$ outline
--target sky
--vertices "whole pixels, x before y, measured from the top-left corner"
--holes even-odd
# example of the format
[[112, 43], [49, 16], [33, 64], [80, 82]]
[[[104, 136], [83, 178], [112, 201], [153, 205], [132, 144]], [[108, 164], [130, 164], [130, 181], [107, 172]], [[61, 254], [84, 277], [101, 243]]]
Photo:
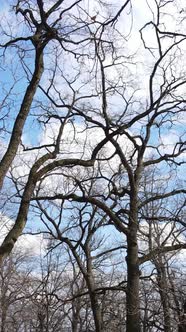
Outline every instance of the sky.
[[[121, 20], [118, 26], [127, 36], [132, 25], [131, 37], [127, 42], [127, 52], [131, 54], [137, 52], [138, 54], [138, 64], [127, 64], [122, 73], [128, 70], [134, 78], [133, 85], [138, 84], [141, 88], [136, 95], [143, 104], [147, 101], [148, 85], [147, 75], [150, 71], [150, 67], [153, 59], [157, 57], [157, 50], [153, 51], [150, 55], [148, 50], [142, 50], [139, 29], [143, 26], [146, 21], [152, 20], [153, 17], [146, 0], [141, 1], [134, 1], [133, 8], [133, 20], [129, 15], [125, 16], [121, 16]], [[35, 145], [39, 140], [40, 144], [53, 143], [54, 136], [57, 132], [58, 124], [55, 120], [43, 130], [44, 126], [38, 127], [32, 134], [35, 127], [34, 116], [27, 123], [24, 132], [23, 138], [25, 146]], [[73, 140], [73, 124], [67, 124], [65, 131], [65, 138], [62, 145], [65, 146], [65, 153], [63, 150], [63, 156], [67, 156], [69, 152], [77, 156], [77, 151], [79, 142], [85, 142], [87, 138], [82, 124], [77, 122], [76, 127], [78, 130], [75, 143]], [[31, 165], [38, 155], [37, 151], [33, 153], [23, 153], [22, 147], [19, 149], [20, 155], [15, 159], [14, 166], [15, 166], [14, 173], [16, 177], [22, 176], [22, 187]], [[175, 137], [181, 133], [182, 127], [176, 133], [174, 128], [169, 129], [168, 127], [162, 134], [161, 139], [166, 146], [166, 151], [170, 153], [172, 144], [175, 142]], [[16, 86], [15, 90], [16, 98], [14, 102], [15, 111], [9, 114], [13, 118], [23, 94], [25, 83], [25, 79], [21, 79]], [[64, 62], [65, 67], [64, 72], [70, 76], [74, 75], [73, 61], [71, 56], [67, 55]], [[88, 134], [89, 143], [93, 145], [97, 143], [102, 136], [99, 130], [91, 129]], [[147, 28], [147, 32], [144, 34], [148, 45], [155, 46], [154, 35], [152, 39], [152, 30]], [[58, 87], [62, 90], [61, 86], [66, 86], [64, 81], [61, 77], [60, 71], [56, 78]], [[49, 192], [54, 185], [60, 186], [52, 180], [46, 180], [46, 185]], [[113, 79], [118, 72], [109, 68], [108, 75], [108, 79]], [[114, 96], [111, 100], [116, 109], [121, 100], [120, 98]], [[3, 71], [4, 75], [0, 76], [8, 83], [10, 78], [8, 71]], [[157, 129], [152, 137], [151, 142], [157, 142], [159, 130]], [[42, 84], [44, 85], [48, 82], [49, 74], [49, 70], [43, 78]], [[167, 15], [166, 21], [169, 28], [172, 21], [171, 16]], [[125, 141], [120, 144], [130, 151], [130, 145]], [[14, 54], [9, 52], [9, 62], [14, 60]], [[133, 129], [139, 132], [141, 128], [141, 122]], [[15, 21], [16, 33], [21, 32], [21, 28], [17, 26]], [[1, 12], [6, 11], [6, 1], [3, 2], [5, 8], [1, 7]], [[86, 72], [78, 81], [87, 79]], [[64, 91], [64, 97], [69, 98], [69, 91]], [[19, 74], [20, 66], [16, 62], [17, 68], [16, 76]], [[91, 14], [98, 9], [96, 6], [91, 8]], [[87, 89], [91, 89], [89, 85], [82, 89], [82, 94]], [[98, 13], [98, 20], [103, 18], [103, 14]], [[101, 102], [99, 100], [94, 103], [99, 106]], [[82, 62], [82, 67], [85, 68], [87, 64], [85, 59], [85, 67]], [[185, 70], [184, 64], [179, 70]], [[39, 91], [37, 98], [42, 97]], [[135, 88], [132, 86], [128, 93]], [[46, 66], [50, 66], [50, 63], [46, 62]], [[149, 1], [149, 4], [155, 3], [153, 1]], [[16, 67], [14, 61], [12, 66]], [[91, 152], [88, 148], [87, 154]], [[29, 64], [32, 59], [29, 59], [28, 62]], [[109, 56], [106, 60], [109, 62]], [[159, 77], [156, 82], [159, 83]], [[171, 8], [170, 14], [173, 12]], [[6, 144], [6, 139], [3, 144]], [[184, 175], [181, 172], [181, 177]], [[113, 164], [116, 163], [114, 159]]]

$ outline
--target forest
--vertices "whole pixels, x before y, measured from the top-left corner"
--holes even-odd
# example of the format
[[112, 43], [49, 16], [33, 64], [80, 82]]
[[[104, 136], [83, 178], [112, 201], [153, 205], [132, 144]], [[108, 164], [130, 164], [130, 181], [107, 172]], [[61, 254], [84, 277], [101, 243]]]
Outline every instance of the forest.
[[186, 144], [186, 7], [183, 0], [2, 0], [0, 15], [0, 209], [0, 332], [186, 332], [186, 188], [185, 184]]

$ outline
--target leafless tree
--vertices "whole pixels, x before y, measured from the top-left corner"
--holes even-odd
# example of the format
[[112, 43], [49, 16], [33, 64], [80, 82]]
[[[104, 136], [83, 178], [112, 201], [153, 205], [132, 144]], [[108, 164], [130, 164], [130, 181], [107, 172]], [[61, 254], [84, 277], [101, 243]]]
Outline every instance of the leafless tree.
[[[0, 255], [2, 259], [11, 252], [15, 243], [25, 227], [27, 220], [34, 217], [34, 204], [45, 204], [42, 212], [49, 216], [46, 227], [53, 222], [56, 239], [67, 244], [78, 262], [79, 258], [76, 248], [78, 241], [75, 237], [75, 245], [59, 232], [50, 215], [51, 208], [55, 206], [53, 210], [55, 216], [58, 212], [58, 206], [61, 205], [60, 220], [66, 226], [65, 220], [70, 204], [81, 207], [88, 205], [91, 211], [96, 211], [107, 227], [111, 227], [123, 237], [123, 245], [126, 249], [127, 282], [126, 297], [126, 332], [139, 332], [141, 328], [140, 317], [140, 289], [141, 269], [145, 262], [155, 260], [157, 270], [160, 265], [157, 257], [186, 247], [185, 242], [177, 239], [170, 245], [163, 241], [158, 247], [149, 245], [148, 252], [142, 251], [140, 235], [143, 221], [154, 222], [171, 222], [171, 227], [184, 226], [185, 189], [181, 178], [185, 161], [185, 134], [182, 123], [185, 112], [186, 95], [185, 90], [186, 80], [184, 64], [186, 34], [183, 33], [185, 22], [182, 9], [177, 1], [152, 1], [148, 6], [151, 19], [140, 28], [141, 45], [136, 55], [131, 56], [130, 43], [132, 35], [118, 23], [123, 14], [128, 26], [132, 10], [132, 1], [126, 1], [119, 7], [115, 8], [101, 1], [97, 1], [97, 13], [92, 12], [88, 5], [80, 0], [67, 5], [62, 1], [53, 1], [49, 4], [40, 0], [36, 1], [36, 10], [31, 1], [17, 1], [14, 9], [25, 29], [21, 37], [4, 30], [5, 42], [1, 45], [4, 53], [11, 47], [20, 58], [23, 72], [28, 84], [13, 125], [8, 146], [0, 165], [2, 184], [6, 173], [14, 188], [14, 195], [10, 198], [20, 206], [13, 226], [0, 247]], [[36, 119], [40, 126], [40, 140], [28, 147], [23, 143], [23, 130], [27, 119], [29, 124], [32, 117]], [[92, 266], [88, 258], [86, 271], [82, 272], [88, 285], [92, 303], [96, 302], [93, 308], [100, 308], [96, 301], [94, 279], [90, 282]], [[155, 186], [144, 192], [144, 174], [150, 171], [154, 166], [157, 171], [152, 181], [158, 181], [161, 177], [162, 192]], [[157, 202], [161, 202], [161, 208], [155, 215], [145, 216], [145, 208]], [[168, 15], [174, 19], [175, 26], [180, 23], [179, 28], [172, 31], [169, 25]], [[90, 253], [87, 238], [82, 249], [87, 258]], [[17, 167], [20, 162], [27, 166], [22, 175]], [[35, 67], [34, 72], [29, 58], [34, 55]], [[94, 312], [95, 323], [101, 320], [95, 318], [98, 313]], [[97, 331], [101, 330], [100, 323], [96, 324]], [[66, 63], [71, 63], [71, 69]], [[53, 64], [49, 63], [52, 58]], [[152, 37], [148, 38], [150, 32]]]
[[1, 267], [0, 280], [1, 284], [0, 289], [1, 309], [0, 314], [0, 328], [2, 332], [10, 331], [20, 331], [28, 317], [29, 308], [27, 304], [27, 299], [29, 296], [29, 290], [31, 282], [32, 265], [32, 258], [22, 250], [17, 250], [7, 258], [4, 261]]

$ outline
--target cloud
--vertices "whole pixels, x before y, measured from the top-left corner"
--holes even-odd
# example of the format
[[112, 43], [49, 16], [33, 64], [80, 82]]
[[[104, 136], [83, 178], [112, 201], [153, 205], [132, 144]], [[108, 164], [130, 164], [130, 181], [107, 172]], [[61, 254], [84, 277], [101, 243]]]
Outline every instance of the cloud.
[[30, 253], [30, 255], [35, 256], [42, 256], [47, 253], [46, 252], [48, 241], [45, 239], [44, 238], [42, 234], [34, 235], [26, 234], [22, 234], [24, 235], [21, 235], [16, 244], [16, 248], [24, 250], [26, 253]]
[[[152, 246], [153, 248], [157, 248], [160, 246], [169, 246], [181, 243], [185, 243], [185, 238], [184, 234], [180, 231], [180, 227], [177, 227], [177, 225], [171, 222], [154, 222], [150, 221], [149, 223], [145, 221], [144, 221], [140, 223], [139, 238], [139, 247], [141, 251], [148, 252], [149, 250], [149, 241], [150, 225], [151, 227]], [[148, 235], [146, 236], [142, 235], [144, 234]]]
[[[18, 251], [22, 251], [26, 254], [32, 256], [42, 256], [46, 254], [46, 250], [48, 242], [43, 236], [43, 234], [34, 235], [28, 234], [24, 234], [19, 237], [19, 238], [15, 245], [14, 251]], [[10, 218], [5, 215], [1, 214], [0, 215], [0, 235], [1, 233], [0, 240], [0, 244], [2, 243], [9, 230], [11, 229], [14, 223], [14, 221]]]

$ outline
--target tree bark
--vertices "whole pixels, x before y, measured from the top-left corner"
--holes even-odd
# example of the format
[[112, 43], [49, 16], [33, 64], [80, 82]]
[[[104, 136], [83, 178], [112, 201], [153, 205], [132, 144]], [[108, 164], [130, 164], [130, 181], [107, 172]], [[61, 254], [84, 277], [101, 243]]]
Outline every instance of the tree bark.
[[95, 332], [102, 332], [102, 320], [100, 306], [97, 299], [97, 295], [95, 294], [94, 290], [89, 288], [89, 290], [91, 305], [94, 319], [95, 327]]
[[5, 332], [6, 330], [6, 320], [7, 308], [3, 307], [2, 306], [1, 315], [1, 332]]
[[87, 262], [87, 272], [86, 277], [87, 285], [89, 292], [90, 299], [92, 311], [94, 319], [95, 327], [95, 332], [102, 332], [102, 318], [100, 304], [99, 306], [97, 295], [95, 292], [95, 282], [92, 267], [92, 260], [90, 250], [90, 248], [86, 248]]
[[72, 332], [78, 332], [79, 322], [80, 313], [81, 309], [81, 304], [80, 306], [81, 302], [78, 300], [80, 299], [76, 299], [72, 301]]
[[155, 261], [155, 265], [157, 270], [157, 280], [160, 296], [163, 309], [164, 323], [164, 330], [165, 332], [169, 332], [172, 331], [171, 326], [170, 308], [169, 301], [168, 293], [169, 293], [167, 288], [168, 280], [166, 272], [166, 264], [167, 263], [163, 262], [163, 258], [161, 256]]
[[126, 307], [127, 311], [126, 332], [141, 332], [140, 323], [139, 297], [139, 275], [140, 277], [139, 268], [138, 255], [137, 232], [138, 227], [137, 212], [137, 192], [133, 192], [131, 196], [130, 210], [129, 223], [129, 233], [127, 237], [127, 242], [128, 246], [126, 259], [127, 263], [128, 272], [127, 273], [127, 286]]

